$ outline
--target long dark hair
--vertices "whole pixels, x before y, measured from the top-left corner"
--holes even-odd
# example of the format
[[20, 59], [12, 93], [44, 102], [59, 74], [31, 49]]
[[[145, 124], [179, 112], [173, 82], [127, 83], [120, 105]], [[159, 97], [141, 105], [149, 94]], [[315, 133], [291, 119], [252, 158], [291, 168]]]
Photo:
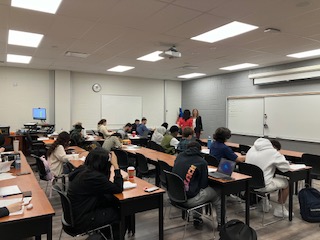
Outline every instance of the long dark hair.
[[190, 110], [186, 109], [187, 110], [184, 110], [183, 114], [183, 118], [185, 121], [189, 119], [191, 117], [191, 113]]
[[62, 145], [64, 148], [68, 146], [69, 144], [70, 138], [70, 134], [67, 132], [64, 131], [62, 132], [58, 135], [58, 137], [55, 142], [51, 145], [47, 153], [48, 158], [49, 157], [57, 147], [58, 145]]
[[110, 176], [110, 171], [111, 163], [109, 160], [109, 151], [108, 151], [103, 148], [99, 147], [92, 150], [87, 156], [84, 165], [87, 166], [88, 169], [94, 170], [100, 172], [104, 174], [109, 178]]

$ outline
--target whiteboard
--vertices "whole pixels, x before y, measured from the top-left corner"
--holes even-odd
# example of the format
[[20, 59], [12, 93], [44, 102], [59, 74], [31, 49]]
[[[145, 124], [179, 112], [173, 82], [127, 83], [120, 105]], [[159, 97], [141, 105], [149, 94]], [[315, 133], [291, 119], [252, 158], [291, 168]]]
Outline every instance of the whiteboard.
[[264, 97], [258, 98], [251, 98], [229, 99], [227, 101], [227, 126], [231, 131], [233, 133], [245, 135], [259, 136], [263, 136], [264, 132], [263, 124], [264, 118]]
[[129, 122], [130, 123], [137, 119], [141, 119], [142, 115], [142, 96], [135, 96], [113, 95], [101, 95], [101, 118], [107, 119], [108, 125], [120, 125], [122, 126]]
[[269, 126], [265, 130], [265, 135], [286, 139], [316, 142], [320, 142], [320, 94], [314, 94], [310, 95], [299, 95], [289, 96], [269, 97], [265, 97], [265, 104], [266, 122]]

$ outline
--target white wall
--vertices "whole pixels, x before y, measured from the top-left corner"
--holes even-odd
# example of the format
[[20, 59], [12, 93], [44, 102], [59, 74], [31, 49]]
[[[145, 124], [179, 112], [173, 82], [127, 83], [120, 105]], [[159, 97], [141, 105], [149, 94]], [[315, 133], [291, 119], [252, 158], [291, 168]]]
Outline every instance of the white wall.
[[54, 118], [49, 110], [53, 99], [50, 99], [52, 88], [50, 71], [46, 70], [38, 70], [18, 68], [0, 67], [0, 92], [1, 96], [0, 113], [0, 125], [6, 125], [10, 126], [10, 131], [15, 131], [18, 129], [22, 128], [24, 123], [36, 121], [32, 119], [32, 108], [39, 107], [47, 108], [47, 122], [51, 122]]
[[[86, 129], [96, 129], [96, 126], [101, 117], [101, 95], [105, 94], [142, 96], [143, 100], [143, 116], [148, 119], [147, 127], [155, 127], [160, 125], [166, 120], [170, 125], [175, 122], [178, 109], [181, 105], [181, 82], [126, 77], [97, 74], [82, 73], [78, 73], [66, 71], [55, 71], [18, 68], [0, 67], [0, 85], [2, 101], [0, 105], [0, 125], [9, 125], [12, 132], [22, 128], [24, 123], [29, 122], [35, 122], [32, 118], [32, 108], [37, 107], [43, 107], [47, 109], [47, 123], [56, 124], [56, 131], [63, 129], [67, 131], [71, 129], [73, 123], [81, 121]], [[98, 93], [92, 92], [92, 85], [97, 82], [102, 86], [102, 90]], [[109, 126], [109, 129], [122, 127], [121, 125]], [[165, 97], [167, 100], [167, 114], [165, 114]], [[119, 111], [125, 111], [125, 109], [119, 109]], [[165, 88], [167, 92], [165, 95]]]

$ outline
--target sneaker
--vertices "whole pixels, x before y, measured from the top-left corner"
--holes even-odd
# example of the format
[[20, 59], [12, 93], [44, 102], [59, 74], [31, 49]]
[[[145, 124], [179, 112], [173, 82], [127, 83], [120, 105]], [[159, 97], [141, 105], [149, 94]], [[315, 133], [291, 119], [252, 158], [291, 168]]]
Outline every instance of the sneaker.
[[227, 201], [230, 202], [242, 202], [242, 199], [239, 197], [235, 195], [231, 194], [227, 197]]
[[[282, 210], [282, 206], [280, 205], [278, 206], [274, 209], [274, 213], [273, 214], [274, 216], [282, 218], [282, 217], [287, 218], [289, 217], [289, 212], [284, 206], [283, 209], [283, 213]], [[294, 213], [292, 213], [292, 216], [294, 216]]]
[[264, 198], [260, 201], [260, 205], [261, 211], [262, 211], [266, 213], [268, 213], [272, 207], [268, 198]]
[[194, 227], [197, 229], [198, 229], [202, 228], [203, 224], [203, 220], [200, 218], [194, 218], [193, 223]]

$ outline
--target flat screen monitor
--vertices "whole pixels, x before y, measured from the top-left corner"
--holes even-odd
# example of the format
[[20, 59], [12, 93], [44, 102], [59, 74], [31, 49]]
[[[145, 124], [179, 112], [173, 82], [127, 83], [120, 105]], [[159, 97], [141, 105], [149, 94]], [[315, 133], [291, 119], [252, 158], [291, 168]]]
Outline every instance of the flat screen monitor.
[[33, 119], [36, 120], [46, 120], [46, 109], [44, 108], [33, 108]]

